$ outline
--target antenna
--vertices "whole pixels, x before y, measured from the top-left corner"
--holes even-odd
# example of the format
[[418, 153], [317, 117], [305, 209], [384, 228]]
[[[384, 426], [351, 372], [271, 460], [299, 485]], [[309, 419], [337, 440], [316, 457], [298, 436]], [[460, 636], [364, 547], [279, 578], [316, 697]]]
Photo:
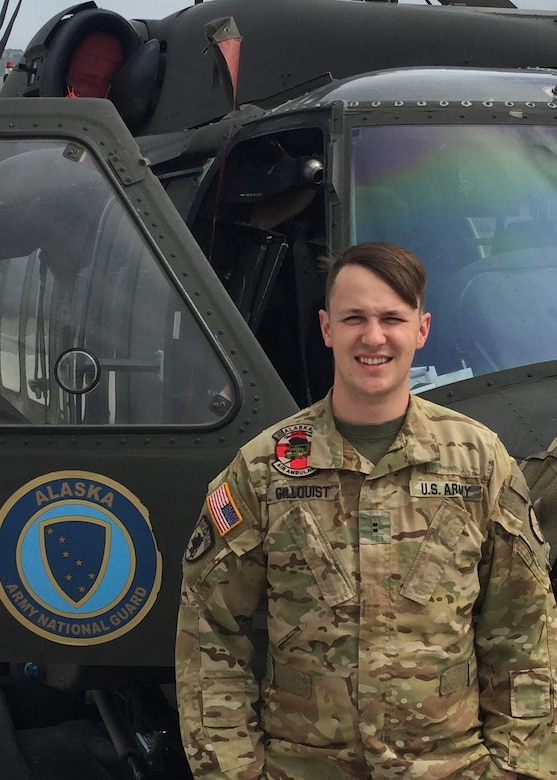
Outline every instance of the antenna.
[[[10, 35], [20, 9], [23, 0], [18, 0], [17, 5], [3, 34], [0, 40], [0, 56], [3, 54]], [[9, 4], [9, 0], [4, 0], [2, 8], [0, 12], [0, 29], [4, 23], [8, 9]]]

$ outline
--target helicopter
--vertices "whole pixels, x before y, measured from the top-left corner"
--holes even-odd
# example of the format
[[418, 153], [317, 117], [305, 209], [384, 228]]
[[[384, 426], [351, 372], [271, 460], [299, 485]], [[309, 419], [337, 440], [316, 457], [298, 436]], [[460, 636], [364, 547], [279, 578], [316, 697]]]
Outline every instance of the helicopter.
[[[0, 498], [0, 709], [13, 719], [13, 732], [99, 713], [121, 761], [121, 777], [187, 777], [172, 701], [174, 639], [183, 554], [210, 481], [254, 434], [324, 395], [332, 382], [332, 360], [320, 337], [317, 312], [323, 306], [325, 278], [322, 257], [364, 241], [392, 241], [413, 250], [426, 265], [432, 333], [411, 371], [411, 391], [475, 417], [496, 431], [517, 461], [546, 447], [557, 427], [557, 56], [554, 12], [517, 10], [509, 0], [473, 5], [411, 5], [353, 0], [210, 0], [160, 19], [128, 20], [89, 1], [62, 10], [36, 33], [0, 89], [0, 453], [5, 453]], [[0, 777], [33, 777], [29, 759], [14, 747], [12, 759], [20, 774], [0, 766]], [[265, 620], [256, 614], [253, 630], [255, 645], [264, 648]], [[80, 776], [105, 777], [84, 764]]]

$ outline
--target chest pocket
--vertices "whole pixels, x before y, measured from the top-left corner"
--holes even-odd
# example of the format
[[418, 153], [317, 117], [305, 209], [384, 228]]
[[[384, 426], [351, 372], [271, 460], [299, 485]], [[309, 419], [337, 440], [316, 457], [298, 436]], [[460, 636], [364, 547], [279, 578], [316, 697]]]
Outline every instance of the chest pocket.
[[468, 518], [466, 510], [446, 500], [436, 513], [400, 590], [401, 595], [413, 601], [423, 605], [427, 604], [441, 578], [447, 564], [453, 556], [456, 545], [462, 533]]
[[290, 511], [285, 518], [285, 522], [314, 577], [324, 599], [328, 606], [333, 607], [343, 603], [352, 598], [356, 595], [355, 587], [344, 571], [336, 555], [330, 542], [322, 528], [310, 511], [299, 505], [295, 509]]

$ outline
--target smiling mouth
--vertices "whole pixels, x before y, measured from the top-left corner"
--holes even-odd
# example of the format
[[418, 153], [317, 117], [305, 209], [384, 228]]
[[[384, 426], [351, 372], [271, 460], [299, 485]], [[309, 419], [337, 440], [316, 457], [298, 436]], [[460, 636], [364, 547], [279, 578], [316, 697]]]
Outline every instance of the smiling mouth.
[[374, 358], [360, 357], [356, 357], [357, 361], [361, 364], [368, 365], [380, 365], [388, 363], [392, 358], [388, 357]]

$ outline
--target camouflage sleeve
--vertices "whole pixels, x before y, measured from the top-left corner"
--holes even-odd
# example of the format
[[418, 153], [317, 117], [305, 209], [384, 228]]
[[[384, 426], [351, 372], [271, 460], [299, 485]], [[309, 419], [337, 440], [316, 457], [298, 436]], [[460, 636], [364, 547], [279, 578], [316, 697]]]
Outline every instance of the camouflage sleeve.
[[[547, 778], [555, 750], [549, 743], [555, 740], [555, 669], [557, 646], [557, 610], [546, 567], [546, 547], [528, 495], [528, 491], [521, 472], [501, 447], [492, 481], [497, 492], [491, 514], [490, 531], [480, 567], [483, 596], [476, 623], [476, 642], [481, 706], [484, 719], [484, 740], [499, 767], [533, 778]], [[506, 475], [499, 480], [498, 471]]]
[[266, 573], [262, 552], [258, 500], [251, 486], [248, 470], [239, 454], [228, 470], [213, 482], [200, 518], [187, 546], [183, 561], [183, 586], [178, 618], [176, 649], [176, 675], [179, 716], [184, 748], [194, 776], [215, 780], [254, 780], [262, 775], [264, 763], [263, 738], [254, 706], [259, 698], [259, 688], [251, 669], [253, 647], [246, 634], [246, 625], [264, 592]]

